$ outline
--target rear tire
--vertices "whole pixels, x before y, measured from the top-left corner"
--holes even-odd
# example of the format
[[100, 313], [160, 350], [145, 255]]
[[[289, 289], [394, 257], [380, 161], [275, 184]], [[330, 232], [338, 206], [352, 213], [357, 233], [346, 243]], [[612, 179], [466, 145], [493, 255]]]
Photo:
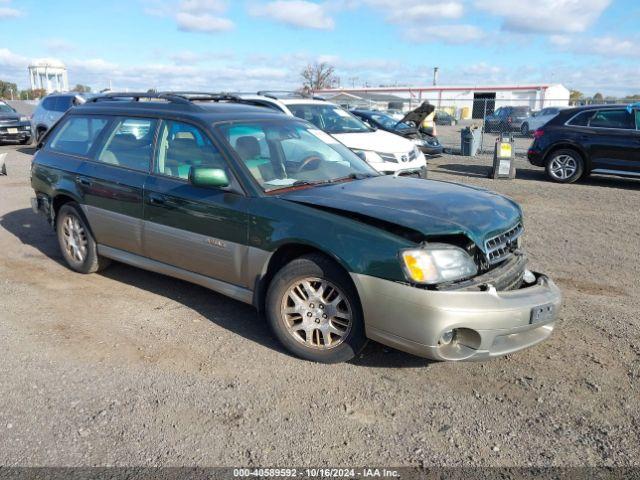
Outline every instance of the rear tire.
[[572, 149], [559, 149], [550, 154], [545, 163], [545, 167], [547, 175], [552, 181], [560, 183], [574, 183], [584, 175], [584, 161], [581, 155], [576, 151]]
[[276, 273], [270, 284], [267, 292], [265, 310], [268, 321], [274, 334], [287, 350], [297, 356], [311, 361], [325, 363], [335, 363], [348, 361], [358, 354], [366, 344], [363, 316], [357, 292], [348, 275], [333, 261], [319, 254], [309, 254], [293, 260]]
[[105, 268], [110, 264], [110, 260], [98, 255], [96, 242], [80, 209], [77, 203], [70, 202], [63, 205], [60, 209], [56, 217], [56, 229], [59, 245], [63, 256], [68, 266], [74, 271], [85, 274], [97, 272]]

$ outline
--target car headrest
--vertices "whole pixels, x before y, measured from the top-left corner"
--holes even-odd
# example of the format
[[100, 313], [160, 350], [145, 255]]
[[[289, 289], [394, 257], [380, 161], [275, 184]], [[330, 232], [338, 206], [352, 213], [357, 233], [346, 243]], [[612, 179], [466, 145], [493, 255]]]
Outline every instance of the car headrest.
[[260, 148], [258, 140], [252, 136], [242, 136], [236, 139], [235, 146], [236, 150], [241, 158], [245, 160], [251, 159], [260, 156]]

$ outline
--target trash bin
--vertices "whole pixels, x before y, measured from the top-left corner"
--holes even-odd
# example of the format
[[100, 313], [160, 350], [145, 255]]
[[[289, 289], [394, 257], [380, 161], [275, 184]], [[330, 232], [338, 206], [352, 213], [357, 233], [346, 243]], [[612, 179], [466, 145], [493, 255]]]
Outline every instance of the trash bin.
[[463, 156], [476, 156], [478, 151], [480, 147], [481, 139], [481, 131], [476, 127], [466, 127], [461, 130], [461, 152]]

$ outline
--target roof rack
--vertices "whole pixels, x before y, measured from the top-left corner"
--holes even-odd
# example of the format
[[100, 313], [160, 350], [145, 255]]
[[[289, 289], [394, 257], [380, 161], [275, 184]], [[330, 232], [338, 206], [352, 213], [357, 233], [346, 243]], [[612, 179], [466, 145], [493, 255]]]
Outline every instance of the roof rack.
[[223, 92], [216, 93], [189, 91], [169, 91], [167, 92], [111, 92], [88, 99], [87, 103], [93, 102], [95, 103], [103, 101], [124, 101], [128, 100], [132, 101], [151, 100], [157, 99], [176, 104], [196, 106], [194, 102], [219, 102], [223, 101], [228, 102], [247, 103], [238, 96]]
[[256, 93], [269, 98], [276, 99], [287, 99], [302, 98], [325, 101], [326, 100], [322, 97], [307, 94], [302, 92], [281, 90], [263, 90]]
[[189, 104], [189, 100], [183, 97], [163, 93], [145, 92], [110, 92], [89, 99], [86, 103], [97, 103], [103, 101], [116, 100], [114, 101], [123, 100], [139, 101], [142, 99], [158, 99], [167, 101], [172, 103]]

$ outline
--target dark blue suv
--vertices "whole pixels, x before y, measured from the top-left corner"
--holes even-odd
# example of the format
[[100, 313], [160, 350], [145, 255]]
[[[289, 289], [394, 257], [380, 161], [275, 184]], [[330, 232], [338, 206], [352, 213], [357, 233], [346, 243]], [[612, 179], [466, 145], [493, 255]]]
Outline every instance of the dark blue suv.
[[528, 152], [528, 159], [532, 165], [545, 167], [547, 174], [551, 180], [562, 183], [572, 183], [591, 173], [637, 177], [640, 177], [640, 110], [634, 106], [618, 105], [591, 105], [563, 110], [554, 118], [542, 127], [534, 132], [534, 140]]

